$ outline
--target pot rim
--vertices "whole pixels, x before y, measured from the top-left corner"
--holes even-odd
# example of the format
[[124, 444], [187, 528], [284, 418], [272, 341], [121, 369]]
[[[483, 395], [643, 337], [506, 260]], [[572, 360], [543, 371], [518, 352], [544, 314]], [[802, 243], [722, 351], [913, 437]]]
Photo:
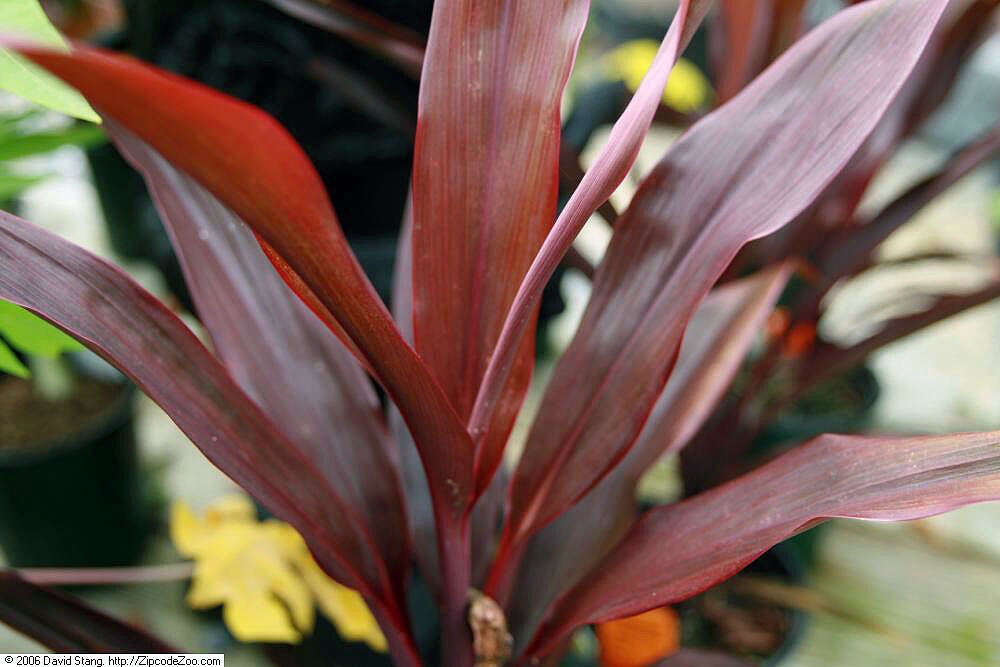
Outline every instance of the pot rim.
[[133, 418], [134, 399], [138, 389], [130, 381], [120, 381], [121, 390], [114, 400], [109, 403], [108, 408], [81, 428], [69, 434], [46, 441], [36, 442], [23, 447], [8, 447], [0, 448], [0, 468], [19, 468], [38, 465], [82, 449], [102, 440]]

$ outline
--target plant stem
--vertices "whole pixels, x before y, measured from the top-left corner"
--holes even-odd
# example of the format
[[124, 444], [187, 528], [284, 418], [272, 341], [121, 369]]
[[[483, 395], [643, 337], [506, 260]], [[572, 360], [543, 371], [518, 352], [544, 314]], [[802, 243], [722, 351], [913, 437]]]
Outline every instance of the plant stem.
[[81, 568], [19, 568], [14, 571], [26, 581], [40, 585], [93, 585], [134, 584], [176, 581], [189, 578], [193, 571], [193, 563], [183, 562], [171, 564], [135, 567]]
[[507, 539], [505, 534], [489, 572], [484, 588], [484, 592], [504, 607], [508, 604], [515, 577], [524, 553], [525, 542], [513, 543]]
[[471, 582], [471, 552], [469, 523], [467, 515], [439, 523], [438, 535], [442, 577], [442, 584], [440, 608], [441, 622], [442, 664], [451, 667], [472, 667], [474, 661], [471, 632], [466, 619], [469, 589]]
[[412, 637], [407, 628], [407, 620], [401, 617], [397, 609], [388, 609], [377, 601], [365, 599], [386, 639], [393, 664], [399, 667], [422, 667], [421, 659]]

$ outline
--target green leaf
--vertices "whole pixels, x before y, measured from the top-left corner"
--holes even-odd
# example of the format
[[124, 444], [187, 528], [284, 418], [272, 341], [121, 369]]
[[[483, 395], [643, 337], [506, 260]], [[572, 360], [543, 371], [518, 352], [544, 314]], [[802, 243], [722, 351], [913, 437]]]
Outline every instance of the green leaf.
[[26, 379], [31, 376], [28, 368], [22, 364], [10, 348], [0, 341], [0, 372], [7, 373], [22, 378]]
[[[80, 94], [57, 78], [8, 49], [0, 49], [0, 87], [52, 110], [99, 124], [101, 119]], [[37, 0], [1, 0], [0, 5], [0, 34], [21, 37], [42, 45], [67, 50], [66, 44], [56, 29], [48, 20]]]
[[82, 345], [55, 327], [20, 307], [5, 301], [0, 301], [0, 333], [16, 348], [30, 355], [49, 358], [54, 358], [65, 352], [84, 349]]
[[13, 173], [0, 169], [0, 202], [4, 202], [13, 197], [32, 185], [44, 179], [45, 175], [26, 175]]
[[106, 138], [101, 128], [91, 125], [75, 125], [64, 129], [13, 136], [0, 137], [0, 160], [16, 159], [48, 152], [66, 145], [72, 145], [84, 148], [101, 143]]

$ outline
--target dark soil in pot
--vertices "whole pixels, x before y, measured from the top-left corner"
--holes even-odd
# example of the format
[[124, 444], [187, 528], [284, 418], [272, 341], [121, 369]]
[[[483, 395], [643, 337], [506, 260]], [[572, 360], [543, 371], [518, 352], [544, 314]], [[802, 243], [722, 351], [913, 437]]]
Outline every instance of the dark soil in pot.
[[875, 375], [867, 366], [861, 365], [822, 383], [807, 393], [761, 432], [753, 444], [753, 452], [763, 454], [775, 447], [788, 443], [797, 443], [825, 433], [849, 433], [858, 432], [870, 425], [872, 412], [880, 393], [879, 383]]
[[754, 663], [770, 666], [778, 665], [802, 637], [807, 618], [803, 612], [786, 608], [762, 596], [748, 594], [746, 582], [771, 581], [784, 585], [800, 584], [804, 577], [803, 565], [797, 553], [782, 544], [764, 554], [732, 579], [676, 606], [681, 618], [682, 645], [725, 652], [747, 659]]
[[71, 395], [56, 401], [38, 396], [30, 382], [0, 374], [0, 543], [9, 564], [20, 567], [76, 567], [127, 565], [137, 560], [152, 529], [150, 505], [142, 493], [133, 420], [135, 390], [127, 383], [82, 376], [76, 378]]

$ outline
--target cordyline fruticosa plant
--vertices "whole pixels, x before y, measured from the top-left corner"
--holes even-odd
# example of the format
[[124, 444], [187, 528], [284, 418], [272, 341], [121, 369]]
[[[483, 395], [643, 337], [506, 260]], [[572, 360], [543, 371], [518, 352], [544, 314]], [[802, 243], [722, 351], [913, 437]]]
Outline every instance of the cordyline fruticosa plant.
[[[438, 599], [444, 665], [504, 664], [505, 642], [484, 627], [467, 623], [471, 587], [482, 590], [505, 609], [515, 642], [511, 662], [525, 665], [557, 652], [574, 629], [679, 601], [733, 574], [771, 545], [825, 518], [913, 519], [1000, 497], [1000, 433], [900, 439], [824, 436], [718, 488], [634, 517], [634, 483], [655, 459], [682, 446], [707, 416], [790, 274], [786, 263], [711, 290], [744, 243], [779, 230], [808, 208], [848, 164], [903, 88], [948, 5], [948, 0], [875, 0], [844, 10], [802, 39], [737, 95], [686, 131], [649, 175], [617, 224], [578, 332], [553, 372], [516, 469], [499, 475], [502, 453], [530, 381], [535, 307], [542, 289], [585, 221], [625, 177], [655, 111], [670, 69], [712, 3], [683, 0], [647, 77], [613, 129], [609, 142], [557, 217], [559, 105], [589, 8], [586, 0], [437, 0], [424, 58], [412, 193], [398, 265], [394, 318], [379, 300], [349, 250], [317, 176], [300, 149], [272, 119], [252, 107], [130, 59], [84, 47], [64, 54], [21, 44], [20, 51], [82, 92], [99, 111], [119, 148], [144, 173], [173, 239], [215, 352], [207, 348], [170, 311], [110, 264], [12, 215], [0, 215], [0, 298], [18, 303], [63, 328], [131, 376], [211, 460], [278, 516], [296, 526], [328, 574], [362, 593], [383, 628], [398, 665], [421, 665], [406, 613], [405, 581], [414, 560]], [[7, 576], [0, 587], [2, 617], [56, 645], [123, 650], [139, 641], [127, 627], [108, 630], [72, 602]], [[384, 416], [368, 376], [382, 385], [393, 406]], [[59, 620], [80, 612], [84, 621], [61, 632]], [[680, 344], [692, 317], [704, 325]]]

